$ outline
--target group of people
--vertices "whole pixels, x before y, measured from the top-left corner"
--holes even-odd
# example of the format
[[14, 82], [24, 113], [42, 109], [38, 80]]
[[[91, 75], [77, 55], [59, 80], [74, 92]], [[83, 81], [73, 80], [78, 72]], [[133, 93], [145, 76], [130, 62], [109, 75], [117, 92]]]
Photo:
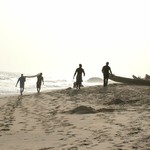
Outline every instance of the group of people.
[[24, 76], [22, 73], [21, 76], [18, 80], [16, 84], [16, 88], [18, 84], [20, 81], [20, 92], [21, 96], [23, 93], [25, 84], [26, 78], [37, 77], [36, 88], [37, 88], [37, 92], [40, 93], [42, 81], [44, 85], [44, 79], [42, 75], [42, 73], [39, 74], [34, 76]]
[[[40, 93], [42, 81], [44, 85], [44, 79], [41, 72], [40, 74], [39, 74], [34, 76], [23, 76], [23, 74], [21, 74], [21, 76], [18, 80], [16, 84], [16, 88], [17, 86], [17, 85], [20, 81], [20, 92], [21, 96], [24, 90], [24, 85], [27, 77], [37, 77], [37, 82], [36, 84], [37, 92]], [[85, 72], [83, 68], [82, 69], [82, 64], [79, 64], [79, 66], [75, 71], [73, 78], [73, 80], [76, 75], [76, 82], [74, 84], [76, 85], [73, 87], [77, 87], [75, 88], [80, 89], [82, 85], [82, 73], [85, 77]], [[109, 62], [106, 62], [106, 65], [102, 67], [103, 79], [103, 85], [105, 88], [108, 84], [109, 75], [113, 73], [112, 72], [110, 66], [109, 67]]]
[[[78, 89], [80, 89], [82, 85], [82, 73], [85, 77], [85, 72], [83, 68], [82, 69], [82, 64], [79, 64], [79, 68], [77, 68], [74, 74], [73, 78], [73, 80], [76, 75], [76, 82], [75, 82], [77, 90]], [[103, 79], [103, 85], [105, 88], [108, 84], [109, 75], [112, 74], [111, 67], [110, 69], [109, 62], [106, 62], [106, 65], [102, 67]]]

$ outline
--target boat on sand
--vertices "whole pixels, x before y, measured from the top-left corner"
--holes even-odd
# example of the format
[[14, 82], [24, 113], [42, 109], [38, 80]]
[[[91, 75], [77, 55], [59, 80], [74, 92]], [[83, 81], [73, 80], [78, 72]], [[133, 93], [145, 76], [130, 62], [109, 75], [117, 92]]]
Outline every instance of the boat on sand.
[[150, 80], [150, 75], [146, 74], [145, 77], [146, 80]]
[[133, 79], [141, 79], [141, 78], [134, 75], [132, 75]]
[[122, 83], [126, 84], [139, 85], [143, 85], [150, 86], [150, 81], [149, 80], [139, 79], [128, 78], [114, 75], [112, 75], [110, 73], [109, 78], [109, 79], [113, 81]]

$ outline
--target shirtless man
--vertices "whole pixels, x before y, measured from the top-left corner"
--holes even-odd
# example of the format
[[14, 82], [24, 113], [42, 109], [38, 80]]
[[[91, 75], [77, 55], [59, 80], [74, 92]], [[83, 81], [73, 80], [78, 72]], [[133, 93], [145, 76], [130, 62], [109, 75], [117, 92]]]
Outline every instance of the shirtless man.
[[113, 74], [112, 73], [111, 68], [109, 66], [109, 61], [108, 63], [107, 61], [105, 66], [103, 66], [102, 71], [104, 79], [102, 80], [104, 81], [103, 85], [104, 87], [107, 86], [109, 77], [109, 73]]
[[44, 79], [42, 75], [42, 73], [40, 73], [37, 77], [37, 82], [36, 86], [37, 88], [37, 92], [40, 93], [41, 87], [41, 85], [42, 81], [44, 85]]
[[17, 85], [20, 81], [20, 93], [22, 96], [22, 94], [24, 90], [24, 84], [26, 80], [26, 79], [23, 75], [22, 73], [21, 76], [18, 80], [16, 84], [16, 88], [17, 86]]

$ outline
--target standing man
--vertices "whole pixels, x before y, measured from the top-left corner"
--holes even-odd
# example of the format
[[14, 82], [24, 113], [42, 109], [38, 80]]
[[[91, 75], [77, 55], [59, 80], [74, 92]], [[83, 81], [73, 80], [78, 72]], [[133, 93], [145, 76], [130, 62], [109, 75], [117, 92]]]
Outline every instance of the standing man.
[[[75, 75], [76, 77], [76, 84], [78, 89], [80, 89], [82, 81], [82, 73], [83, 73], [85, 77], [85, 72], [83, 68], [82, 69], [82, 64], [79, 64], [79, 68], [77, 68], [74, 74], [73, 78], [74, 80]], [[77, 74], [77, 77], [76, 75]]]
[[111, 68], [109, 66], [109, 62], [106, 62], [106, 63], [105, 67], [104, 65], [102, 69], [103, 77], [103, 85], [104, 87], [107, 86], [110, 72], [112, 74]]
[[37, 74], [37, 82], [36, 86], [37, 88], [37, 92], [40, 93], [41, 87], [41, 85], [42, 81], [44, 86], [44, 79], [42, 75], [42, 74], [41, 72], [38, 76]]
[[16, 84], [16, 88], [17, 86], [17, 85], [20, 81], [20, 93], [22, 96], [22, 94], [24, 90], [24, 84], [26, 80], [26, 79], [23, 75], [22, 73], [21, 76], [18, 80]]

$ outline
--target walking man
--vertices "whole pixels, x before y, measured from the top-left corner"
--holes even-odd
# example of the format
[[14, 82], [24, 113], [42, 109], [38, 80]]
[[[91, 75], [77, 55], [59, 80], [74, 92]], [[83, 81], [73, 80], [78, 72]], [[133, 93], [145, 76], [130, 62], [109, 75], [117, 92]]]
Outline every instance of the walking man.
[[37, 77], [37, 82], [36, 86], [37, 88], [37, 92], [40, 93], [41, 87], [41, 85], [42, 81], [44, 85], [44, 79], [42, 75], [42, 73], [40, 73]]
[[83, 68], [82, 69], [82, 64], [79, 64], [79, 68], [77, 68], [74, 74], [73, 78], [73, 80], [76, 75], [76, 83], [77, 89], [81, 89], [80, 88], [82, 84], [82, 73], [83, 73], [85, 77], [85, 72]]
[[104, 65], [102, 69], [103, 77], [103, 85], [104, 87], [108, 85], [109, 74], [112, 74], [111, 68], [109, 66], [109, 62], [106, 62], [106, 63], [105, 67]]
[[24, 90], [24, 86], [26, 79], [23, 75], [22, 73], [21, 76], [18, 80], [16, 84], [16, 88], [17, 86], [17, 85], [20, 81], [20, 93], [22, 96], [22, 94]]

